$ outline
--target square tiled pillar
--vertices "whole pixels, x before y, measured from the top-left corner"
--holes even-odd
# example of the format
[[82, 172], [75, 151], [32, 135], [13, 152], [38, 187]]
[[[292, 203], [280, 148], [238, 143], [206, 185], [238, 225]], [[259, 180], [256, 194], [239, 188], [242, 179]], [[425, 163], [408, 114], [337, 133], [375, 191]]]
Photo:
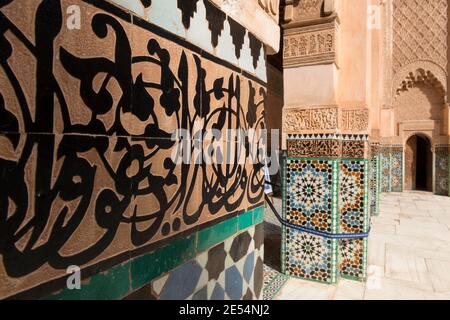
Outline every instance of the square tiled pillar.
[[[369, 231], [369, 210], [368, 197], [369, 193], [368, 189], [369, 163], [367, 159], [342, 159], [339, 165], [339, 233], [346, 234], [364, 233]], [[339, 272], [342, 277], [357, 280], [362, 280], [366, 278], [367, 272], [367, 238], [360, 238], [356, 239], [339, 239]]]
[[379, 216], [379, 202], [381, 187], [381, 155], [379, 151], [379, 145], [371, 145], [370, 168], [369, 179], [369, 192], [370, 214], [372, 216]]
[[[338, 185], [338, 163], [336, 159], [303, 158], [287, 157], [284, 168], [283, 209], [284, 219], [291, 224], [296, 225], [319, 232], [330, 233], [336, 233], [338, 226], [337, 189]], [[305, 279], [327, 283], [335, 283], [337, 276], [337, 259], [338, 253], [337, 249], [338, 243], [336, 239], [332, 239], [287, 227], [283, 227], [283, 271], [288, 275]]]
[[449, 165], [450, 145], [436, 145], [435, 148], [435, 194], [438, 195], [449, 196]]
[[381, 174], [381, 192], [403, 192], [403, 152], [404, 154], [403, 146], [393, 145], [384, 145], [380, 147]]
[[287, 227], [283, 227], [283, 240], [282, 257], [283, 271], [290, 276], [327, 283], [336, 283], [338, 276], [353, 279], [364, 279], [366, 275], [367, 239], [339, 239], [331, 236], [338, 234], [351, 234], [368, 232], [369, 226], [369, 168], [367, 135], [360, 135], [316, 134], [318, 135], [289, 135], [287, 141], [288, 156], [283, 167], [283, 213], [285, 221], [308, 230], [303, 231]]
[[391, 184], [390, 182], [392, 192], [403, 192], [403, 146], [391, 146], [390, 151], [390, 158], [391, 180]]
[[388, 146], [382, 146], [380, 149], [380, 162], [381, 180], [380, 191], [383, 192], [391, 192], [391, 158], [390, 147]]

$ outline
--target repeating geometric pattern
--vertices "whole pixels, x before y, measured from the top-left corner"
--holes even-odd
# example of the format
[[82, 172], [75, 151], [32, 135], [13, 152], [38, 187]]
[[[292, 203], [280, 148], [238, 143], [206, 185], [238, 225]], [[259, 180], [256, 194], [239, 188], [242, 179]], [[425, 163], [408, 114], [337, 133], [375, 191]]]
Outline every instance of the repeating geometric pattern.
[[339, 272], [341, 277], [346, 278], [357, 280], [362, 280], [366, 278], [367, 272], [367, 244], [368, 240], [367, 239], [339, 239]]
[[435, 168], [435, 194], [440, 195], [445, 195], [445, 196], [449, 195], [449, 166], [450, 164], [449, 159], [449, 155], [450, 147], [445, 145], [443, 146], [435, 146], [435, 155], [436, 159]]
[[[367, 232], [369, 223], [368, 206], [369, 161], [348, 159], [335, 160], [287, 159], [285, 171], [285, 193], [286, 198], [284, 212], [288, 222], [318, 231], [329, 233], [343, 233], [347, 234]], [[283, 231], [283, 269], [286, 274], [304, 279], [328, 283], [335, 283], [338, 273], [343, 277], [353, 279], [363, 279], [366, 275], [366, 269], [367, 239], [353, 239], [339, 240], [315, 235], [287, 227]]]
[[[339, 219], [340, 233], [350, 234], [355, 233], [368, 232], [368, 193], [367, 189], [368, 167], [368, 161], [362, 160], [343, 160], [340, 162], [339, 179]], [[363, 279], [366, 274], [366, 261], [365, 257], [367, 250], [366, 243], [368, 239], [339, 239], [339, 272], [342, 277], [353, 279]]]
[[288, 159], [286, 181], [287, 185], [286, 206], [286, 217], [289, 223], [324, 232], [332, 232], [332, 200], [333, 196], [332, 183], [333, 182], [332, 171], [333, 161], [309, 160], [294, 160]]
[[218, 8], [214, 3], [208, 0], [152, 0], [128, 0], [110, 0], [125, 7], [144, 19], [162, 27], [173, 34], [198, 46], [207, 52], [236, 65], [249, 72], [261, 77], [266, 81], [265, 69], [266, 65], [265, 49], [262, 43], [256, 36]]
[[369, 188], [370, 196], [370, 210], [371, 216], [377, 216], [379, 213], [379, 196], [381, 179], [380, 164], [380, 154], [374, 153], [372, 156], [370, 163], [370, 171]]
[[[284, 192], [286, 206], [284, 212], [286, 220], [290, 223], [314, 230], [329, 233], [335, 232], [337, 228], [337, 209], [333, 199], [337, 199], [336, 187], [337, 183], [336, 166], [337, 160], [329, 160], [287, 159], [285, 171], [285, 188]], [[283, 271], [288, 275], [304, 279], [328, 283], [336, 282], [337, 246], [337, 240], [333, 240], [292, 229], [284, 226], [283, 231]]]
[[447, 9], [448, 5], [446, 0], [394, 0], [393, 27], [393, 68], [396, 73], [401, 67], [418, 60], [434, 61], [444, 69], [446, 69], [447, 63]]
[[368, 141], [369, 137], [367, 134], [343, 134], [329, 133], [325, 134], [323, 133], [319, 133], [315, 134], [313, 133], [311, 134], [287, 134], [287, 139], [290, 140], [331, 140], [354, 141]]
[[264, 265], [264, 281], [263, 296], [263, 300], [270, 300], [274, 299], [276, 295], [277, 295], [289, 278], [289, 277], [281, 273], [280, 273], [266, 265]]
[[157, 299], [166, 300], [256, 300], [262, 299], [263, 279], [263, 265], [264, 247], [263, 240], [264, 228], [263, 224], [251, 227], [239, 234], [233, 236], [216, 246], [202, 253], [192, 260], [180, 266], [152, 282], [152, 293]]
[[367, 161], [342, 160], [340, 163], [339, 178], [339, 217], [340, 233], [360, 233], [365, 231], [366, 223], [367, 194], [366, 191], [365, 180], [367, 176]]
[[383, 151], [381, 154], [381, 192], [390, 192], [391, 190], [391, 182], [390, 175], [391, 177], [391, 172], [390, 167], [391, 169], [390, 152], [388, 151]]
[[390, 163], [391, 169], [391, 191], [394, 192], [401, 192], [403, 189], [403, 151], [398, 151], [396, 150], [391, 152], [391, 165]]
[[285, 245], [284, 260], [284, 270], [287, 275], [298, 277], [303, 279], [327, 283], [335, 283], [337, 275], [336, 267], [337, 265], [337, 249], [338, 245], [337, 240], [314, 235], [289, 228], [284, 228], [284, 241]]

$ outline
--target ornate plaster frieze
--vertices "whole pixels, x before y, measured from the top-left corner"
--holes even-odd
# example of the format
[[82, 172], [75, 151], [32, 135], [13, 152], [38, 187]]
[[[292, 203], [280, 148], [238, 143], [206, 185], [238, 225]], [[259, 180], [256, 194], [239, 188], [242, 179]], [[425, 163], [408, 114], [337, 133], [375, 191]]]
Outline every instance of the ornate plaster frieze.
[[306, 157], [329, 158], [337, 158], [341, 157], [342, 151], [342, 141], [338, 140], [328, 139], [313, 139], [309, 140], [295, 139], [289, 139], [287, 142], [288, 157], [294, 157], [299, 158]]
[[284, 133], [332, 133], [338, 131], [339, 121], [339, 106], [326, 106], [324, 107], [302, 108], [290, 108], [284, 110]]
[[335, 0], [287, 0], [284, 12], [284, 20], [285, 24], [282, 26], [286, 29], [293, 27], [301, 25], [309, 25], [324, 22], [321, 20], [326, 20], [335, 13]]
[[348, 139], [343, 135], [338, 135], [340, 139], [306, 139], [297, 137], [297, 138], [290, 137], [287, 141], [288, 157], [302, 158], [306, 157], [317, 158], [367, 158], [369, 153], [369, 144], [367, 140], [361, 139]]
[[285, 68], [289, 68], [309, 65], [329, 63], [337, 63], [337, 48], [339, 25], [337, 20], [334, 21], [316, 25], [295, 28], [286, 30], [284, 37], [284, 46], [283, 50], [284, 66]]
[[343, 109], [336, 105], [334, 106], [325, 106], [305, 108], [285, 108], [283, 117], [284, 121], [284, 125], [283, 129], [285, 134], [304, 134], [327, 133], [362, 134], [367, 134], [369, 126], [369, 110], [364, 108]]
[[342, 132], [346, 133], [350, 133], [365, 132], [369, 129], [369, 109], [343, 109], [342, 112], [340, 128]]

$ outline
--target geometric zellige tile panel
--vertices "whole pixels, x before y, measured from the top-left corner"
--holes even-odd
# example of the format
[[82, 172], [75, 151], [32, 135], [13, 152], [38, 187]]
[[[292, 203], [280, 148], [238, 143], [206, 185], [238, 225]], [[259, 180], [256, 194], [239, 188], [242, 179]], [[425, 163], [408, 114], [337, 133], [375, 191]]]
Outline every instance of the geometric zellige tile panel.
[[263, 279], [264, 235], [264, 225], [261, 223], [229, 238], [223, 242], [198, 255], [193, 259], [152, 281], [152, 293], [155, 299], [163, 300], [262, 300]]

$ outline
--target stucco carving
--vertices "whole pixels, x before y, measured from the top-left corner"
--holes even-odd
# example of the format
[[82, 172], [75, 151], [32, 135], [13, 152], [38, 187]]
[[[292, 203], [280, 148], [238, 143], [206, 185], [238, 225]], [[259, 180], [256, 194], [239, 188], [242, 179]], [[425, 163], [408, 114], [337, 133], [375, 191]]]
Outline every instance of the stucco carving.
[[369, 147], [368, 148], [368, 143], [364, 141], [343, 141], [342, 148], [342, 158], [364, 158], [368, 157]]
[[446, 68], [447, 62], [447, 9], [448, 5], [446, 0], [394, 0], [393, 7], [393, 68], [395, 73], [406, 65], [419, 60], [427, 60], [434, 61], [443, 68]]
[[305, 157], [322, 158], [320, 157], [329, 158], [364, 158], [368, 156], [369, 146], [367, 141], [359, 141], [361, 140], [352, 141], [336, 139], [288, 139], [287, 144], [288, 156], [299, 158]]
[[339, 108], [331, 105], [330, 107], [326, 107], [302, 109], [294, 108], [296, 109], [288, 109], [285, 111], [284, 128], [285, 133], [300, 133], [333, 132], [337, 130], [339, 121], [338, 122]]
[[335, 10], [334, 0], [285, 0], [285, 5], [286, 3], [284, 21], [287, 23], [300, 23], [309, 24], [314, 21], [325, 18], [333, 14]]
[[342, 141], [338, 140], [327, 139], [307, 140], [297, 139], [287, 140], [287, 148], [289, 157], [314, 157], [339, 158], [342, 153]]
[[298, 3], [297, 9], [299, 13], [299, 15], [303, 16], [320, 15], [321, 7], [324, 0], [300, 0], [302, 1], [297, 1]]
[[395, 75], [393, 81], [393, 97], [397, 97], [402, 92], [406, 91], [419, 83], [425, 84], [436, 89], [436, 93], [444, 98], [447, 90], [447, 74], [444, 69], [435, 63], [428, 61], [417, 61], [400, 69]]
[[259, 5], [263, 8], [265, 12], [271, 16], [274, 20], [278, 22], [278, 18], [279, 6], [280, 0], [258, 0]]
[[285, 35], [283, 56], [284, 60], [284, 67], [294, 67], [322, 63], [331, 63], [336, 62], [336, 44], [338, 28], [337, 21], [332, 21], [334, 22], [287, 30]]
[[322, 133], [339, 132], [349, 134], [357, 134], [368, 131], [369, 125], [369, 110], [364, 108], [352, 109], [343, 109], [337, 106], [324, 106], [322, 107], [300, 108], [286, 108], [284, 114], [284, 133], [291, 133], [295, 134], [302, 133]]
[[369, 127], [369, 109], [351, 109], [349, 110], [342, 110], [341, 125], [340, 127], [343, 132], [349, 132], [354, 133], [358, 132], [367, 131]]

